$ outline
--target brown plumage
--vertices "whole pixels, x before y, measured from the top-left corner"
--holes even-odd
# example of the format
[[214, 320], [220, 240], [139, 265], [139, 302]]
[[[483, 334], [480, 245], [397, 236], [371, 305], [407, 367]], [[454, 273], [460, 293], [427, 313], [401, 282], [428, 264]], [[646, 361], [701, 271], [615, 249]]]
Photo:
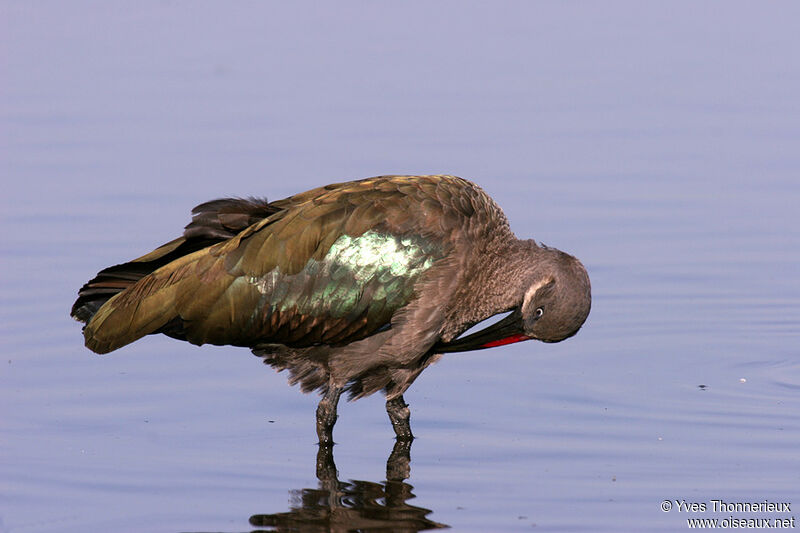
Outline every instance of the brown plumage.
[[[151, 333], [161, 333], [193, 343], [246, 346], [279, 370], [288, 369], [291, 383], [299, 383], [304, 391], [319, 389], [326, 393], [317, 412], [319, 441], [329, 443], [339, 395], [344, 389], [357, 398], [383, 389], [387, 396], [387, 409], [399, 438], [411, 438], [407, 410], [402, 394], [422, 370], [444, 353], [484, 348], [531, 338], [553, 342], [572, 336], [583, 323], [590, 309], [590, 284], [584, 268], [575, 258], [560, 251], [515, 239], [500, 208], [475, 184], [453, 176], [385, 176], [325, 186], [273, 202], [256, 199], [220, 199], [197, 206], [183, 236], [135, 260], [103, 270], [80, 290], [71, 315], [84, 323], [86, 346], [97, 353], [108, 353]], [[457, 338], [465, 330], [492, 315], [513, 310], [503, 321], [465, 338]]]

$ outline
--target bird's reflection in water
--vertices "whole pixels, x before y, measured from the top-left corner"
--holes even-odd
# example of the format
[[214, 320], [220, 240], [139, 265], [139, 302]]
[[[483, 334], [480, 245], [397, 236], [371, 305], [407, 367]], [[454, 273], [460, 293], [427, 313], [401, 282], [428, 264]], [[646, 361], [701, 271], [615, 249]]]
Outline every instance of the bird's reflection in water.
[[410, 474], [410, 441], [397, 441], [387, 462], [387, 480], [381, 483], [353, 480], [346, 482], [339, 481], [331, 446], [320, 446], [317, 456], [317, 476], [319, 480], [319, 488], [310, 488], [292, 491], [292, 504], [289, 512], [253, 515], [250, 519], [251, 525], [261, 528], [257, 531], [319, 533], [325, 532], [374, 531], [411, 532], [450, 527], [425, 518], [433, 511], [411, 505], [406, 502], [415, 497], [412, 493], [412, 486], [404, 482]]

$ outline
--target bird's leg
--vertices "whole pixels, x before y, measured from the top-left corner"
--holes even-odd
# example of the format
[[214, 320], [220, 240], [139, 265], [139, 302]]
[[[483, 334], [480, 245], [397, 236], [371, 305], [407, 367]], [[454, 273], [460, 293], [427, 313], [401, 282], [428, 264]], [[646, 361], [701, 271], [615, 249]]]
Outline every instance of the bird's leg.
[[413, 435], [410, 426], [410, 411], [401, 394], [393, 399], [387, 400], [386, 405], [386, 409], [398, 440], [413, 440]]
[[337, 406], [342, 390], [340, 387], [335, 387], [331, 383], [319, 404], [316, 413], [317, 426], [316, 427], [320, 445], [324, 445], [328, 446], [333, 444], [332, 434], [332, 430], [337, 418]]

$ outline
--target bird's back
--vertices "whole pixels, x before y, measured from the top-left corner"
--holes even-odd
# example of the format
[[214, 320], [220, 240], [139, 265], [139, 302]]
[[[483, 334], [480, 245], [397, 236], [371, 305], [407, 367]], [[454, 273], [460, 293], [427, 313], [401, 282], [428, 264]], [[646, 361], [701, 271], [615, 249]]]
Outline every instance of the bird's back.
[[181, 237], [132, 262], [106, 269], [82, 288], [71, 314], [85, 323], [86, 346], [99, 353], [109, 352], [148, 334], [161, 332], [197, 344], [209, 343], [251, 346], [266, 342], [295, 347], [318, 345], [345, 345], [390, 328], [393, 315], [415, 298], [419, 282], [459, 251], [456, 246], [509, 228], [501, 211], [482, 190], [470, 182], [451, 176], [385, 176], [321, 187], [274, 202], [228, 199], [205, 203], [194, 210], [194, 219]]

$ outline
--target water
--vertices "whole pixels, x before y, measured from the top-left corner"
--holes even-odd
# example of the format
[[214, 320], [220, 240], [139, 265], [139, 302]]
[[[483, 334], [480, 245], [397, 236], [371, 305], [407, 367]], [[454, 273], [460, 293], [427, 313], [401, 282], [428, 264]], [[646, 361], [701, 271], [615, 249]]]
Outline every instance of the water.
[[[791, 518], [800, 506], [800, 289], [797, 266], [800, 262], [800, 62], [795, 3], [465, 3], [222, 4], [173, 2], [36, 4], [1, 4], [0, 172], [3, 176], [0, 309], [0, 532], [166, 531], [246, 531], [321, 515], [363, 528], [365, 516], [411, 531], [440, 524], [465, 531], [681, 531], [689, 518]], [[585, 262], [593, 282], [593, 311], [579, 335], [560, 344], [522, 343], [489, 351], [450, 355], [426, 371], [407, 393], [415, 435], [409, 463], [392, 455], [393, 434], [379, 396], [341, 406], [333, 458], [318, 462], [313, 415], [317, 397], [302, 394], [244, 349], [193, 346], [153, 336], [103, 358], [88, 352], [68, 311], [78, 287], [101, 268], [139, 255], [178, 235], [194, 205], [218, 196], [263, 195], [275, 199], [325, 183], [387, 173], [455, 173], [478, 182], [503, 206], [516, 232], [573, 253]], [[711, 500], [790, 502], [791, 512], [713, 512]], [[705, 503], [707, 511], [660, 510], [662, 500]]]

